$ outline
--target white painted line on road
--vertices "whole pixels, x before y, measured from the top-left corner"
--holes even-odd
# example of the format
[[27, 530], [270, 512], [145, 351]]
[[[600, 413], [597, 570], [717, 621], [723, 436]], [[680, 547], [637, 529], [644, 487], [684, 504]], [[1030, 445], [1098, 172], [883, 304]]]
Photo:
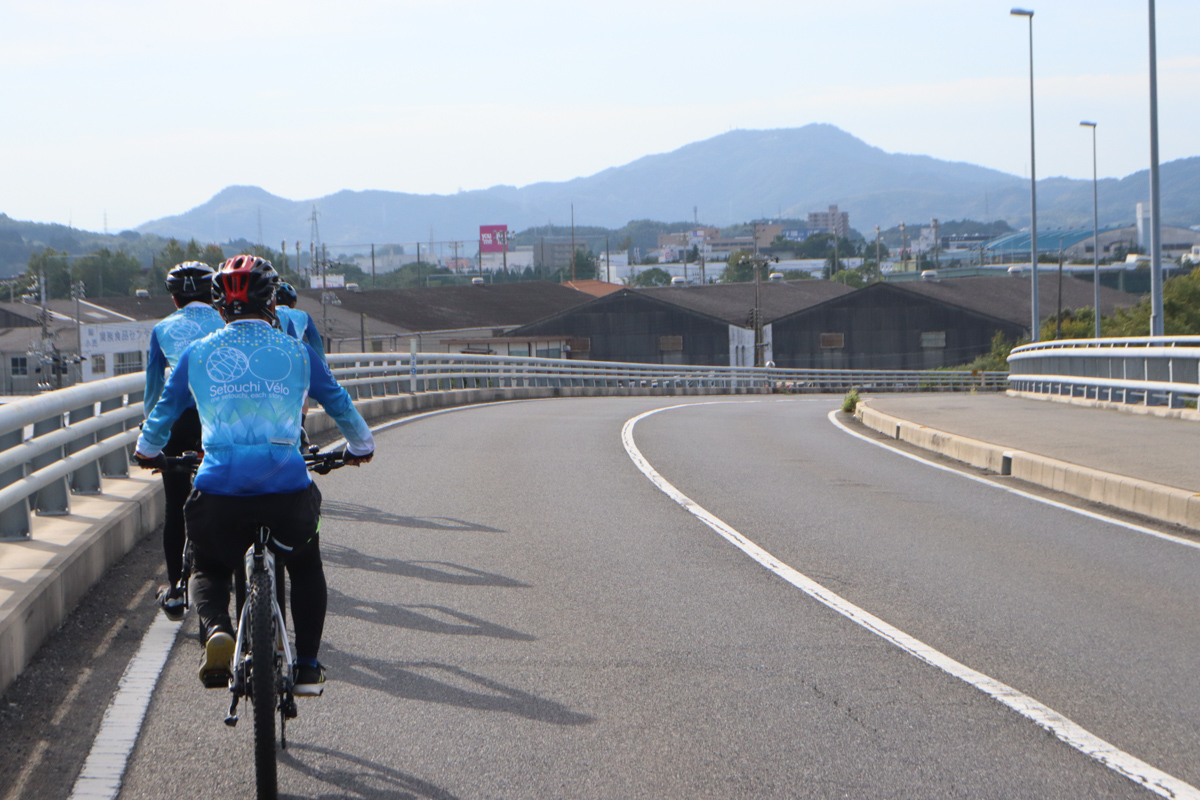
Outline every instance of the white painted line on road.
[[1038, 725], [1066, 743], [1121, 775], [1163, 797], [1200, 800], [1200, 790], [1118, 749], [1042, 703], [949, 657], [858, 607], [779, 560], [679, 491], [650, 465], [634, 442], [633, 431], [638, 421], [657, 413], [697, 404], [683, 404], [656, 409], [631, 418], [622, 427], [622, 441], [628, 454], [638, 468], [665, 494], [763, 566], [818, 601], [916, 657], [975, 687]]
[[156, 617], [143, 638], [138, 651], [127, 666], [119, 685], [105, 713], [98, 733], [70, 796], [70, 800], [110, 800], [117, 796], [129, 757], [136, 743], [144, 716], [166, 660], [172, 648], [181, 624], [156, 613]]
[[902, 450], [890, 445], [885, 441], [877, 440], [850, 429], [837, 417], [838, 411], [834, 410], [829, 413], [828, 417], [832, 423], [847, 434], [906, 458], [936, 469], [945, 471], [979, 483], [987, 485], [1015, 495], [1083, 516], [1194, 549], [1200, 549], [1200, 542], [1162, 532], [1103, 514], [1074, 506], [1030, 493], [991, 479], [945, 465]]

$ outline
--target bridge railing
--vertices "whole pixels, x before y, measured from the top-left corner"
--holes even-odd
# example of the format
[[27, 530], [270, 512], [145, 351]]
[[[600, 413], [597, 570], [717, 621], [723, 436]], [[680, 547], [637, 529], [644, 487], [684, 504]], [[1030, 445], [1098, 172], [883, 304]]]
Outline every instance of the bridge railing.
[[[1005, 372], [778, 369], [643, 364], [459, 354], [365, 354], [329, 354], [329, 365], [341, 384], [357, 399], [476, 388], [591, 387], [614, 389], [745, 391], [840, 392], [856, 387], [873, 391], [955, 391], [976, 388], [999, 390], [1005, 388]], [[84, 384], [0, 405], [0, 538], [27, 538], [30, 533], [30, 514], [63, 515], [70, 513], [70, 496], [101, 493], [103, 480], [128, 477], [130, 455], [143, 417], [144, 372]]]
[[967, 390], [973, 388], [1000, 390], [1006, 387], [1007, 373], [942, 370], [862, 370], [762, 368], [629, 363], [466, 354], [418, 354], [415, 371], [408, 354], [391, 353], [329, 354], [329, 365], [341, 384], [363, 399], [398, 392], [418, 392], [468, 388], [577, 387], [628, 388], [641, 387], [811, 391], [844, 391], [856, 387], [877, 391]]
[[1009, 358], [1009, 388], [1018, 391], [1082, 398], [1110, 402], [1179, 408], [1193, 406], [1200, 395], [1200, 337], [1134, 337], [1128, 338], [1065, 340], [1035, 343], [1014, 349]]

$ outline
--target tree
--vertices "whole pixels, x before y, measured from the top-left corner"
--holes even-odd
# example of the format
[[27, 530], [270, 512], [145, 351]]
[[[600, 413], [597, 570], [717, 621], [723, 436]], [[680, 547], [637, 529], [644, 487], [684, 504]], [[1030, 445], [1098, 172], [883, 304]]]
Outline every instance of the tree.
[[559, 270], [556, 276], [560, 281], [595, 279], [597, 274], [597, 263], [594, 254], [588, 249], [580, 247], [576, 249], [574, 263], [574, 275], [572, 275], [572, 267], [569, 265]]
[[35, 252], [29, 257], [26, 273], [31, 282], [31, 286], [35, 287], [39, 276], [44, 274], [46, 281], [46, 291], [48, 299], [64, 299], [70, 297], [71, 274], [66, 253], [57, 251], [47, 246], [42, 252]]
[[[727, 260], [727, 264], [718, 277], [718, 283], [728, 283], [750, 282], [754, 281], [753, 254], [752, 250], [740, 249], [731, 253]], [[765, 271], [765, 263], [760, 268], [760, 278], [766, 280], [769, 276]]]
[[[1200, 334], [1200, 269], [1168, 279], [1163, 285], [1164, 334], [1170, 336]], [[1150, 301], [1148, 297], [1128, 309], [1117, 309], [1112, 316], [1102, 318], [1102, 334], [1107, 337], [1149, 336]]]
[[989, 353], [978, 357], [970, 363], [957, 367], [951, 367], [951, 369], [965, 369], [983, 371], [1001, 371], [1006, 372], [1010, 369], [1007, 360], [1012, 349], [1017, 345], [1027, 343], [1024, 339], [1015, 342], [1009, 342], [1005, 337], [1002, 331], [996, 331], [993, 336]]
[[1043, 322], [1040, 331], [1040, 339], [1044, 341], [1053, 340], [1057, 338], [1068, 339], [1092, 338], [1095, 333], [1095, 311], [1090, 307], [1075, 309], [1063, 309], [1061, 319], [1061, 336], [1058, 335], [1059, 327], [1057, 314], [1050, 316]]
[[73, 280], [80, 280], [84, 282], [88, 295], [92, 297], [117, 296], [129, 296], [141, 281], [141, 266], [139, 261], [120, 249], [115, 253], [104, 247], [95, 253], [77, 259], [72, 267], [71, 276]]
[[646, 287], [665, 286], [670, 284], [671, 280], [671, 275], [667, 271], [657, 267], [652, 267], [637, 274], [627, 281], [627, 285], [638, 287]]

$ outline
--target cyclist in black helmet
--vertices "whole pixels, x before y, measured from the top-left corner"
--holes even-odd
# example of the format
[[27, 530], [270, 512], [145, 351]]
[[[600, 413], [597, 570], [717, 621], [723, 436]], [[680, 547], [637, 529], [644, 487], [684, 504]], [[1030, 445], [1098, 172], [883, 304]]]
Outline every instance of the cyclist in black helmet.
[[[212, 278], [215, 271], [205, 263], [192, 261], [178, 264], [168, 274], [165, 284], [178, 310], [154, 326], [150, 339], [144, 405], [145, 415], [148, 419], [161, 395], [166, 380], [165, 373], [174, 369], [181, 354], [189, 345], [224, 326], [224, 321], [212, 305]], [[191, 473], [163, 471], [162, 475], [165, 497], [165, 515], [163, 527], [163, 544], [169, 583], [158, 590], [158, 603], [169, 618], [176, 621], [182, 619], [185, 611], [182, 589], [177, 586], [181, 576], [185, 535], [183, 506], [192, 488]], [[164, 455], [177, 456], [186, 451], [199, 451], [201, 447], [201, 424], [193, 401], [171, 428], [171, 436], [163, 450]]]

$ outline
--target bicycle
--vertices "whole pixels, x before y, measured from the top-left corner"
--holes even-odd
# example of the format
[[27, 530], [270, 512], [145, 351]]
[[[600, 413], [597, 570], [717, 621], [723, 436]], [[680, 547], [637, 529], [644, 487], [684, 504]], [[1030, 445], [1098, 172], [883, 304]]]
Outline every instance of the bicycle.
[[[298, 717], [294, 693], [297, 666], [296, 657], [288, 637], [277, 585], [275, 557], [269, 546], [271, 538], [269, 525], [259, 524], [256, 530], [255, 540], [244, 556], [246, 587], [246, 599], [240, 610], [233, 660], [232, 679], [229, 685], [232, 696], [225, 724], [230, 727], [237, 726], [239, 702], [244, 696], [254, 708], [255, 769], [259, 800], [274, 799], [277, 794], [276, 747], [274, 720], [276, 710], [280, 715], [279, 748], [287, 750], [286, 721]], [[315, 446], [304, 457], [310, 471], [325, 474], [344, 465], [344, 452], [319, 453]]]
[[[257, 794], [260, 800], [274, 799], [277, 795], [276, 746], [274, 720], [276, 710], [280, 714], [279, 748], [287, 750], [286, 721], [298, 717], [294, 692], [297, 663], [287, 632], [283, 608], [283, 581], [277, 578], [275, 554], [270, 550], [271, 534], [269, 525], [257, 524], [253, 543], [244, 556], [246, 597], [238, 602], [238, 622], [229, 688], [232, 695], [225, 723], [229, 728], [238, 725], [238, 705], [244, 697], [254, 708], [254, 741]], [[322, 475], [345, 465], [345, 451], [318, 452], [319, 448], [314, 446], [304, 456], [308, 469]], [[162, 468], [195, 468], [201, 457], [195, 453], [186, 453], [178, 457], [163, 457]], [[186, 590], [192, 567], [189, 544], [185, 549], [184, 574], [181, 581], [184, 590], [185, 610], [189, 601]]]

